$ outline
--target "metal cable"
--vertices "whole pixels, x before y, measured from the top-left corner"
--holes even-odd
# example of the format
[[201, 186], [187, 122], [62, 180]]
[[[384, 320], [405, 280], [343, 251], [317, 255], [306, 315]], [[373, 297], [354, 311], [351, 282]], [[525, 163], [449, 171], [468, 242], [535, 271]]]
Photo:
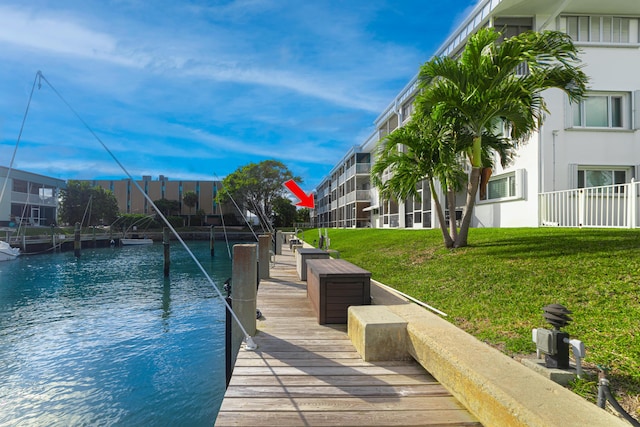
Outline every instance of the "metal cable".
[[245, 337], [246, 345], [246, 349], [254, 351], [257, 347], [235, 313], [225, 299], [213, 280], [175, 229], [160, 210], [134, 179], [125, 167], [93, 130], [46, 78], [39, 70], [37, 73], [41, 80], [44, 80], [47, 84], [59, 98], [94, 137], [116, 163], [154, 209], [158, 215], [175, 236], [196, 264], [207, 280], [213, 287], [240, 328]]

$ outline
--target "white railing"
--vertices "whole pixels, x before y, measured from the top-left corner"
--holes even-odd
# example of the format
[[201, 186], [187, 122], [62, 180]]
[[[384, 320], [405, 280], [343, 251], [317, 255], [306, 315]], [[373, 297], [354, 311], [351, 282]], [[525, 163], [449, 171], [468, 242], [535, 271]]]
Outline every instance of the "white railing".
[[41, 197], [38, 195], [12, 191], [11, 196], [11, 203], [24, 204], [36, 205], [45, 206], [57, 206], [57, 199], [54, 197]]
[[371, 192], [368, 190], [356, 190], [356, 200], [359, 201], [370, 201], [371, 199]]
[[559, 191], [539, 194], [539, 224], [543, 226], [617, 228], [637, 228], [640, 224], [639, 216], [640, 212], [640, 182], [631, 181], [631, 183], [616, 185]]
[[369, 174], [371, 170], [371, 164], [369, 163], [356, 163], [356, 173], [359, 174]]
[[347, 193], [344, 197], [344, 203], [347, 204], [351, 203], [356, 201], [356, 193], [354, 192], [349, 192], [351, 193]]
[[356, 175], [356, 166], [354, 165], [347, 169], [347, 170], [345, 173], [345, 180], [347, 180]]

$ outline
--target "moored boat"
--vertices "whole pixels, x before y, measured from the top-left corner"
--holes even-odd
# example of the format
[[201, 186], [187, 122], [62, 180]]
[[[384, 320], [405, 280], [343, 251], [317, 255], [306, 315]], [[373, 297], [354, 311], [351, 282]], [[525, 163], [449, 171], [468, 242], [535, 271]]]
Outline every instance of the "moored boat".
[[146, 245], [153, 244], [153, 240], [149, 238], [121, 238], [120, 241], [121, 245]]
[[20, 249], [11, 247], [8, 243], [4, 241], [0, 241], [0, 261], [7, 261], [15, 259], [20, 255]]

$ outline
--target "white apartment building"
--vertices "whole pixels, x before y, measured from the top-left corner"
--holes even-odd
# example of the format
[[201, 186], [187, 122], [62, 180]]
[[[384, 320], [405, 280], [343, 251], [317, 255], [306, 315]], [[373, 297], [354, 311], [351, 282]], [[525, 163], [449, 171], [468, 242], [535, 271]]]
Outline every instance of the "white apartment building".
[[33, 226], [49, 226], [56, 223], [60, 190], [66, 187], [65, 181], [58, 179], [20, 170], [0, 166], [0, 189], [4, 188], [5, 192], [0, 204], [0, 227], [8, 227], [15, 228], [21, 224]]
[[[528, 30], [556, 30], [568, 33], [582, 52], [583, 71], [590, 77], [588, 96], [582, 103], [571, 105], [563, 91], [552, 89], [544, 93], [549, 111], [542, 127], [520, 150], [511, 165], [504, 169], [497, 164], [488, 183], [486, 195], [477, 201], [472, 227], [532, 227], [546, 225], [640, 227], [639, 186], [640, 166], [640, 0], [481, 0], [463, 22], [434, 54], [455, 56], [460, 53], [469, 37], [482, 27], [489, 26], [503, 30], [509, 36]], [[438, 226], [427, 182], [418, 189], [422, 198], [398, 201], [380, 200], [369, 179], [370, 162], [374, 161], [377, 142], [408, 120], [412, 112], [412, 104], [417, 88], [417, 73], [375, 121], [376, 130], [366, 141], [350, 150], [316, 189], [317, 198], [315, 218], [319, 227], [371, 227], [434, 228]], [[461, 194], [458, 202], [459, 216], [465, 199]]]

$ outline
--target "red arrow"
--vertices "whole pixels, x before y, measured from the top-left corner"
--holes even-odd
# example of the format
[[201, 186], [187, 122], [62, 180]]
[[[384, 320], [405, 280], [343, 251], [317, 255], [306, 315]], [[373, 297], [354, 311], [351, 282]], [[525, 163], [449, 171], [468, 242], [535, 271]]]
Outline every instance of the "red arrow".
[[308, 195], [302, 190], [294, 180], [289, 180], [283, 184], [301, 201], [295, 205], [298, 206], [305, 207], [313, 209], [315, 205], [314, 204], [314, 198], [312, 193]]

